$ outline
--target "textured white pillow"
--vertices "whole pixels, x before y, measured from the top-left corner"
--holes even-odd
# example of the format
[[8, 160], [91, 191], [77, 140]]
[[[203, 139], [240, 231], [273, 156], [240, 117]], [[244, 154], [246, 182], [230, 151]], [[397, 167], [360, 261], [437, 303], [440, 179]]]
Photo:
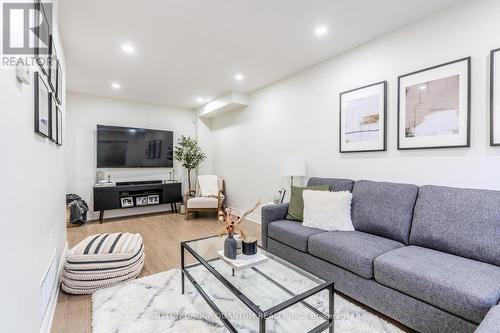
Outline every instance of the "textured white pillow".
[[354, 231], [354, 229], [351, 218], [351, 208], [352, 194], [346, 191], [342, 192], [316, 191], [312, 190], [303, 190], [303, 197], [304, 205], [303, 224], [304, 226], [329, 231]]

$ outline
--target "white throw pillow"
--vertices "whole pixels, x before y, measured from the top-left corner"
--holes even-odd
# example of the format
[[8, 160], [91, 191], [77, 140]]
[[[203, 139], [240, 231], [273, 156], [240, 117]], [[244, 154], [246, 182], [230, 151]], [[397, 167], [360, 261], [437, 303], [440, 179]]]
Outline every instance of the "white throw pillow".
[[355, 231], [351, 218], [351, 209], [352, 193], [346, 191], [342, 192], [316, 191], [310, 190], [303, 190], [303, 197], [304, 205], [303, 224], [304, 226], [328, 231]]

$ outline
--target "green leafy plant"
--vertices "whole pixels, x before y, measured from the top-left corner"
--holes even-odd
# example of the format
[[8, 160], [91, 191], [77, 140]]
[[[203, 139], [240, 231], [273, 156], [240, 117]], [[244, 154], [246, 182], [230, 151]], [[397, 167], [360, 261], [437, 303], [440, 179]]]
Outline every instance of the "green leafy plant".
[[188, 172], [188, 191], [191, 191], [191, 171], [199, 166], [206, 158], [206, 156], [199, 146], [197, 140], [189, 137], [186, 137], [182, 135], [177, 142], [174, 152], [174, 159], [180, 162], [182, 166], [186, 168]]

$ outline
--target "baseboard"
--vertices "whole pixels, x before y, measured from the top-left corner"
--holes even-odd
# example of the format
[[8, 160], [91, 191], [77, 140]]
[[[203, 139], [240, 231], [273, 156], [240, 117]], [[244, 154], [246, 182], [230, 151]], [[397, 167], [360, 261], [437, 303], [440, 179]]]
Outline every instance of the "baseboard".
[[[246, 219], [249, 221], [259, 224], [261, 224], [261, 215], [255, 212], [252, 212]], [[234, 207], [229, 207], [233, 213], [240, 216], [246, 212], [246, 210], [244, 210]]]
[[40, 329], [40, 333], [50, 333], [57, 303], [58, 295], [59, 295], [62, 272], [66, 256], [69, 250], [69, 245], [67, 241], [64, 248], [62, 253], [58, 267], [57, 277], [57, 284], [53, 291], [49, 305], [46, 314], [42, 320], [42, 324]]

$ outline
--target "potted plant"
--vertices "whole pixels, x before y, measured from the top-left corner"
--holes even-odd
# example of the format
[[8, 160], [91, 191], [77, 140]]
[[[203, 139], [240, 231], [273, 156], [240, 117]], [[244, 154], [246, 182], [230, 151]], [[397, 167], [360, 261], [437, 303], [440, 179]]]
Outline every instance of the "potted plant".
[[190, 137], [186, 137], [182, 135], [177, 142], [174, 152], [174, 159], [178, 161], [181, 165], [187, 169], [188, 175], [188, 194], [192, 193], [191, 192], [191, 171], [199, 166], [206, 158], [206, 156], [201, 149], [198, 144], [197, 140]]

